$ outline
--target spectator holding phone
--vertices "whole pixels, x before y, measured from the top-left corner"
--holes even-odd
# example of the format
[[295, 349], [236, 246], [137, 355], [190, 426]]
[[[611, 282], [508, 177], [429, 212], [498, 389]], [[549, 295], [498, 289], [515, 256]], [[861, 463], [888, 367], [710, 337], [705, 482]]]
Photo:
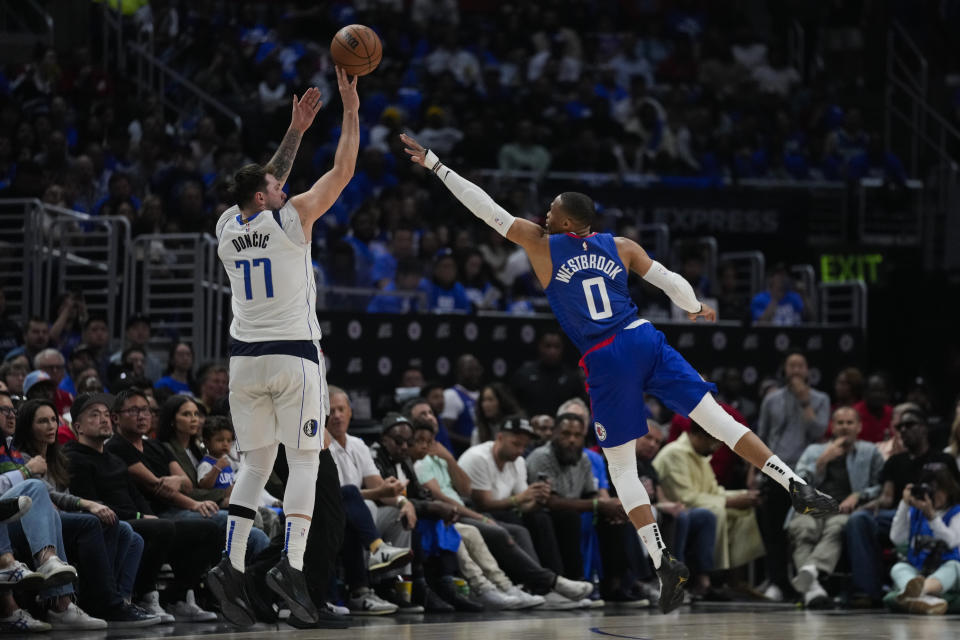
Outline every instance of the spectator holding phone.
[[925, 468], [920, 483], [907, 485], [903, 490], [890, 533], [891, 541], [897, 546], [907, 543], [907, 562], [898, 562], [891, 570], [891, 577], [899, 593], [896, 603], [911, 613], [932, 614], [945, 614], [949, 605], [942, 595], [960, 592], [960, 489], [960, 485], [946, 464], [934, 463]]

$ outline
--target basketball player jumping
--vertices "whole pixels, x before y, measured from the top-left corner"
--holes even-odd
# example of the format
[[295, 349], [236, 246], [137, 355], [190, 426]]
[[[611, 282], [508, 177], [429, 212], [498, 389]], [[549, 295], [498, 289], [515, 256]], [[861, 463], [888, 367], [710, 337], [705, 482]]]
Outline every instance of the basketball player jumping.
[[683, 584], [689, 577], [688, 569], [666, 550], [653, 515], [648, 494], [638, 478], [634, 440], [647, 432], [644, 392], [658, 397], [673, 411], [689, 417], [780, 484], [789, 493], [796, 510], [819, 518], [838, 511], [837, 502], [807, 485], [753, 433], [726, 413], [711, 394], [717, 387], [705, 381], [648, 321], [641, 319], [627, 288], [628, 268], [662, 290], [693, 319], [716, 320], [716, 311], [699, 301], [687, 281], [650, 258], [641, 246], [629, 239], [591, 231], [595, 210], [592, 199], [578, 192], [563, 192], [552, 201], [544, 228], [506, 212], [483, 191], [439, 162], [437, 156], [407, 135], [400, 136], [412, 161], [434, 172], [455, 197], [477, 217], [525, 250], [561, 327], [580, 350], [595, 421], [593, 427], [608, 463], [610, 474], [624, 508], [653, 560], [661, 583], [660, 608], [665, 614], [683, 603]]
[[272, 470], [279, 446], [282, 442], [290, 471], [283, 500], [286, 517], [283, 558], [267, 575], [268, 586], [285, 600], [291, 612], [303, 621], [316, 622], [318, 613], [308, 594], [303, 572], [303, 557], [315, 499], [315, 487], [328, 400], [322, 351], [319, 345], [321, 334], [315, 310], [316, 287], [311, 261], [312, 229], [315, 221], [332, 206], [353, 175], [359, 144], [357, 77], [350, 81], [342, 68], [335, 69], [344, 111], [341, 132], [333, 167], [308, 190], [287, 200], [281, 189], [288, 176], [303, 133], [308, 129], [321, 105], [319, 89], [310, 88], [299, 102], [294, 95], [292, 123], [268, 166], [246, 165], [235, 174], [236, 205], [225, 211], [217, 223], [218, 254], [230, 279], [233, 310], [229, 400], [239, 449], [243, 452], [243, 463], [230, 498], [225, 557], [208, 575], [209, 586], [219, 601], [226, 620], [241, 627], [256, 622], [243, 583], [245, 550], [261, 492]]

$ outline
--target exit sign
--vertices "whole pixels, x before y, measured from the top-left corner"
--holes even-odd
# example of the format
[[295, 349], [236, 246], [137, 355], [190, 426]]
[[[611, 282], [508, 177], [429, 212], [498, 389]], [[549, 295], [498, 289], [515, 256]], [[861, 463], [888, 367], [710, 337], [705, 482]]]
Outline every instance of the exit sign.
[[879, 282], [878, 268], [884, 257], [880, 254], [823, 254], [820, 259], [821, 273], [821, 281], [826, 282], [838, 282], [861, 281], [870, 284]]

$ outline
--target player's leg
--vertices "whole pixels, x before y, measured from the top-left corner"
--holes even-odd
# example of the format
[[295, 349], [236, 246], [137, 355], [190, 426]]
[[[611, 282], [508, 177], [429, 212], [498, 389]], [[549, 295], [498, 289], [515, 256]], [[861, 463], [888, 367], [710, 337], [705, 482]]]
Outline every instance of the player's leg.
[[325, 413], [326, 390], [321, 362], [286, 356], [275, 356], [276, 361], [272, 371], [271, 385], [274, 391], [273, 401], [276, 415], [275, 438], [284, 445], [289, 471], [283, 502], [286, 516], [283, 554], [281, 561], [267, 573], [267, 585], [285, 600], [292, 613], [300, 620], [315, 622], [318, 616], [317, 607], [310, 597], [303, 570], [303, 559], [313, 512]]
[[709, 433], [726, 444], [739, 455], [754, 465], [789, 492], [795, 508], [800, 513], [806, 513], [815, 517], [823, 517], [838, 511], [838, 505], [835, 500], [809, 487], [793, 470], [772, 453], [757, 435], [738, 422], [719, 405], [711, 393], [717, 389], [712, 383], [707, 383], [680, 354], [663, 340], [662, 334], [656, 331], [660, 354], [653, 374], [648, 382], [647, 391], [657, 396], [673, 411], [689, 417], [703, 427]]

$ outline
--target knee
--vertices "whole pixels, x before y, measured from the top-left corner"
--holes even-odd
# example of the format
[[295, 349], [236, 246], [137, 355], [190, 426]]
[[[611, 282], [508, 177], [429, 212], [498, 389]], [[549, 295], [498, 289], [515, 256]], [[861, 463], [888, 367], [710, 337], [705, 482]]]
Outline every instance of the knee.
[[30, 497], [36, 507], [38, 502], [50, 502], [49, 497], [49, 492], [45, 483], [38, 479], [32, 478], [26, 480], [18, 485], [20, 495], [24, 495]]
[[688, 511], [691, 523], [701, 527], [716, 527], [717, 521], [716, 515], [708, 509], [700, 508], [695, 508]]
[[873, 516], [868, 511], [857, 511], [851, 515], [846, 524], [845, 529], [848, 535], [854, 532], [861, 532], [873, 526], [874, 522]]

